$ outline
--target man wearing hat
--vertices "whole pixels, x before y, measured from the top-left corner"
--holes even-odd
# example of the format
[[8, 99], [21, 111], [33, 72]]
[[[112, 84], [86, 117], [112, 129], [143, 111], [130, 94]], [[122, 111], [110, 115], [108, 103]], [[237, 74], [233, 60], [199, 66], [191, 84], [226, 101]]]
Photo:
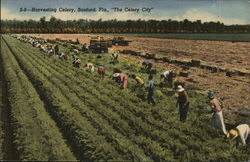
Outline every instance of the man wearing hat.
[[176, 106], [177, 107], [179, 106], [180, 121], [185, 122], [187, 117], [187, 114], [189, 106], [189, 98], [187, 93], [184, 88], [183, 88], [180, 84], [177, 89], [178, 95]]
[[209, 90], [208, 95], [209, 101], [211, 109], [213, 113], [212, 121], [215, 126], [216, 127], [222, 129], [223, 133], [226, 135], [227, 133], [224, 122], [222, 111], [222, 103], [220, 103], [220, 101], [214, 97], [214, 92], [210, 91]]
[[147, 88], [148, 92], [147, 101], [149, 105], [151, 102], [154, 106], [156, 104], [153, 98], [154, 90], [154, 86], [153, 75], [149, 75], [148, 80], [148, 87]]
[[235, 139], [239, 136], [244, 146], [246, 144], [246, 140], [247, 140], [249, 133], [250, 135], [250, 130], [248, 124], [241, 124], [239, 125], [235, 128], [230, 130], [228, 134], [227, 132], [227, 137], [230, 139], [234, 140]]

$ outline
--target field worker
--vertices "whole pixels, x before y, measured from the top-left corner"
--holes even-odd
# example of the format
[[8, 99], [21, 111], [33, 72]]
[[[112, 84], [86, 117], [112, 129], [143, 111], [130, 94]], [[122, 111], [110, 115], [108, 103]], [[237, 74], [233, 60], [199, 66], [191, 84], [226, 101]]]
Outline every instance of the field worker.
[[40, 48], [41, 50], [45, 52], [46, 50], [46, 45], [44, 44], [45, 45], [41, 45]]
[[124, 73], [119, 73], [119, 77], [121, 82], [122, 82], [122, 87], [124, 90], [127, 86], [127, 82], [128, 78], [126, 74]]
[[60, 54], [59, 58], [62, 59], [68, 60], [66, 59], [68, 59], [68, 55], [63, 52], [57, 52]]
[[103, 66], [99, 66], [98, 69], [98, 74], [102, 76], [102, 78], [105, 74], [105, 68]]
[[168, 83], [172, 85], [174, 76], [174, 72], [172, 71], [170, 71], [168, 77], [167, 82], [168, 80]]
[[[241, 124], [239, 125], [235, 128], [230, 130], [228, 134], [227, 132], [227, 137], [232, 140], [236, 139], [238, 137], [240, 137], [241, 141], [242, 141], [243, 145], [246, 145], [246, 141], [248, 137], [248, 136], [250, 133], [249, 125], [247, 124]], [[239, 139], [239, 138], [237, 139], [238, 141]]]
[[136, 80], [138, 86], [141, 87], [144, 85], [144, 81], [139, 77], [134, 74], [132, 74], [132, 78]]
[[88, 71], [90, 72], [94, 72], [94, 67], [93, 63], [88, 62], [88, 63], [84, 65], [86, 66]]
[[63, 52], [59, 52], [60, 56], [59, 57], [60, 59], [64, 59], [64, 57], [65, 53]]
[[112, 80], [116, 80], [114, 81], [119, 82], [119, 74], [121, 73], [114, 73], [112, 76]]
[[174, 73], [172, 72], [174, 71], [168, 71], [168, 70], [164, 72], [161, 76], [161, 78], [164, 78], [164, 82], [169, 83], [167, 84], [172, 84], [173, 80]]
[[222, 104], [219, 100], [214, 97], [214, 92], [210, 91], [209, 90], [208, 95], [209, 101], [212, 113], [213, 113], [212, 120], [213, 123], [215, 127], [220, 128], [226, 136], [227, 133], [224, 122], [222, 111]]
[[73, 52], [77, 54], [80, 52], [76, 49], [73, 49]]
[[152, 69], [153, 63], [149, 61], [145, 61], [141, 64], [143, 65], [145, 69], [150, 70]]
[[37, 45], [36, 43], [35, 47], [40, 48], [41, 44], [37, 42]]
[[180, 119], [181, 122], [185, 122], [187, 117], [187, 113], [189, 108], [189, 98], [187, 93], [184, 88], [180, 85], [178, 85], [177, 92], [178, 92], [178, 96], [177, 100], [176, 107], [179, 107], [179, 111]]
[[78, 67], [80, 67], [81, 60], [78, 56], [73, 62], [73, 66], [76, 67], [80, 68]]
[[87, 46], [87, 44], [85, 42], [82, 47], [82, 51], [85, 52], [87, 52], [88, 51]]
[[72, 55], [73, 61], [74, 61], [80, 57], [76, 54], [74, 54]]
[[160, 77], [164, 79], [164, 82], [167, 82], [168, 80], [168, 78], [170, 71], [167, 70], [163, 72], [163, 75], [162, 73]]
[[52, 56], [54, 52], [55, 51], [51, 48], [50, 47], [47, 53], [49, 56]]
[[114, 61], [118, 61], [118, 59], [119, 55], [116, 53], [114, 53], [112, 54], [112, 58]]
[[154, 90], [154, 86], [153, 75], [149, 75], [148, 80], [148, 88], [147, 86], [148, 93], [147, 100], [148, 104], [153, 103], [151, 104], [155, 105], [155, 102], [153, 98]]
[[64, 54], [63, 58], [66, 60], [68, 60], [68, 56], [69, 58], [68, 54]]
[[57, 44], [54, 48], [55, 53], [56, 55], [59, 51], [59, 46]]

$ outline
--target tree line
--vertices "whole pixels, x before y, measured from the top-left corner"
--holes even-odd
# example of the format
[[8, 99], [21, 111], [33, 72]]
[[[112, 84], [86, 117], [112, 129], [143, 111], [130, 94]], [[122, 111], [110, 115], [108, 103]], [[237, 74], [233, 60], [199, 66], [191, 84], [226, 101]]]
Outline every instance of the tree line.
[[226, 25], [220, 22], [206, 22], [202, 23], [201, 20], [194, 21], [190, 21], [186, 19], [182, 21], [170, 20], [140, 20], [142, 19], [134, 20], [129, 20], [123, 21], [114, 19], [110, 20], [101, 20], [103, 19], [95, 20], [88, 20], [84, 19], [63, 21], [52, 16], [48, 21], [45, 17], [41, 17], [40, 20], [1, 20], [1, 33], [250, 33], [250, 25]]

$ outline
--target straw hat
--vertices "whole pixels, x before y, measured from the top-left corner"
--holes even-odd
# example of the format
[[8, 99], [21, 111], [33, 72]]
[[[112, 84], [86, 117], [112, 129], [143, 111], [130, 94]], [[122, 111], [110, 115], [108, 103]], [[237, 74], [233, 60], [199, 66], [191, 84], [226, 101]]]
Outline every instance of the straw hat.
[[113, 77], [118, 77], [119, 75], [119, 73], [115, 73], [114, 72]]
[[177, 91], [179, 92], [183, 92], [185, 89], [180, 85], [178, 85]]
[[229, 132], [229, 134], [228, 132], [226, 136], [228, 136], [226, 137], [233, 140], [234, 139], [238, 136], [238, 131], [236, 129], [231, 129]]

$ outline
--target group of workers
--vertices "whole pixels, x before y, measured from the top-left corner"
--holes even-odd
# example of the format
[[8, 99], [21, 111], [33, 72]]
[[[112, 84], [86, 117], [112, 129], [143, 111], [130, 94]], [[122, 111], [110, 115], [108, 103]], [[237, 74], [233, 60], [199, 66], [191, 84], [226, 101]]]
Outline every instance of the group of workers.
[[[208, 97], [212, 115], [212, 124], [216, 127], [222, 130], [223, 133], [230, 139], [235, 139], [238, 137], [242, 142], [245, 145], [250, 132], [249, 125], [247, 124], [241, 124], [227, 132], [224, 121], [223, 116], [222, 110], [223, 106], [223, 102], [215, 97], [215, 93], [209, 90], [207, 97]], [[189, 107], [189, 98], [188, 94], [182, 85], [178, 85], [177, 88], [178, 95], [176, 105], [179, 109], [179, 119], [181, 122], [185, 122], [187, 118], [187, 115]], [[22, 38], [18, 37], [18, 39], [22, 41], [31, 43], [35, 47], [39, 48], [45, 52], [48, 53], [58, 54], [60, 59], [68, 59], [68, 55], [63, 52], [59, 52], [58, 45], [54, 46], [46, 46], [45, 41], [41, 42], [43, 40], [36, 40], [32, 38], [26, 37]], [[119, 69], [115, 69], [112, 75], [112, 79], [121, 84], [121, 88], [127, 88], [128, 80], [128, 76]], [[147, 103], [154, 105], [156, 104], [153, 98], [154, 90], [156, 85], [153, 80], [153, 75], [149, 75], [147, 85], [146, 87], [147, 91]], [[174, 71], [168, 70], [162, 73], [160, 77], [163, 78], [163, 83], [165, 83], [172, 86], [174, 75]], [[131, 74], [130, 77], [134, 79], [138, 88], [143, 88], [145, 84], [142, 78], [134, 74]], [[72, 63], [74, 67], [80, 67], [81, 61], [80, 57], [78, 55], [78, 51], [74, 51], [74, 53], [72, 56], [73, 60]], [[153, 68], [153, 63], [149, 61], [144, 61], [142, 64], [147, 71], [149, 71]], [[95, 70], [95, 65], [89, 62], [84, 65], [88, 71], [93, 73]], [[105, 68], [102, 66], [98, 66], [97, 71], [100, 76], [105, 77]], [[118, 54], [115, 53], [111, 55], [113, 62], [118, 62]], [[83, 44], [83, 50], [86, 46], [86, 44]]]

